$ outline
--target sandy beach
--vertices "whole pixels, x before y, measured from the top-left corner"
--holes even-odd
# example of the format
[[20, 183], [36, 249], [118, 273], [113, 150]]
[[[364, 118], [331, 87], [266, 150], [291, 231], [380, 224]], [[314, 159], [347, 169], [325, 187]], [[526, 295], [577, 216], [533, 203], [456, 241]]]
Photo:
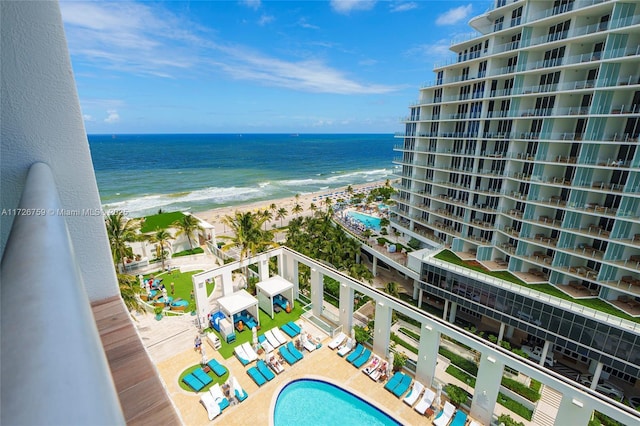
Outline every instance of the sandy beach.
[[[286, 226], [290, 219], [300, 216], [307, 216], [311, 214], [310, 206], [313, 202], [320, 210], [326, 209], [326, 205], [324, 201], [328, 196], [331, 197], [334, 203], [341, 198], [348, 199], [347, 186], [322, 191], [300, 195], [297, 201], [294, 197], [263, 201], [249, 204], [225, 207], [201, 212], [194, 212], [193, 214], [198, 217], [215, 226], [216, 235], [224, 235], [229, 231], [228, 227], [222, 223], [222, 219], [228, 215], [233, 215], [236, 211], [240, 212], [253, 211], [263, 211], [270, 208], [271, 204], [276, 204], [280, 208], [284, 207], [288, 211], [288, 216], [282, 220], [275, 220], [275, 218], [267, 223], [268, 229], [273, 229], [274, 225], [277, 227]], [[363, 193], [367, 194], [373, 188], [386, 185], [384, 181], [355, 185], [350, 185], [355, 193]], [[291, 212], [296, 203], [302, 207], [303, 211], [294, 216]]]

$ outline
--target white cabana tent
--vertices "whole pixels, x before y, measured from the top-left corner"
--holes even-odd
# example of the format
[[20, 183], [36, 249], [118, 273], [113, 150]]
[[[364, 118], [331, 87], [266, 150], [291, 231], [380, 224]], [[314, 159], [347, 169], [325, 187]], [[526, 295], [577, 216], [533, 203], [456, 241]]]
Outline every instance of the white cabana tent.
[[294, 306], [294, 294], [293, 283], [292, 283], [277, 275], [265, 280], [257, 283], [256, 288], [259, 307], [273, 319], [274, 317], [274, 297], [281, 295], [288, 300], [291, 305], [292, 310]]
[[221, 311], [227, 315], [232, 321], [233, 315], [240, 313], [244, 310], [246, 310], [254, 317], [257, 324], [259, 325], [258, 304], [258, 300], [252, 296], [245, 290], [241, 290], [227, 296], [217, 299]]

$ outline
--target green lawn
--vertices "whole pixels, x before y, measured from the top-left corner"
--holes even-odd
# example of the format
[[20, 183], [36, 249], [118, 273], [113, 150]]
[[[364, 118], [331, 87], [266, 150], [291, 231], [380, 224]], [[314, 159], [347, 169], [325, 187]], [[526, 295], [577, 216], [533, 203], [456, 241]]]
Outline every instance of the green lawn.
[[433, 257], [440, 260], [467, 268], [491, 276], [533, 289], [586, 307], [636, 323], [640, 323], [640, 318], [635, 318], [629, 315], [598, 298], [582, 299], [576, 299], [561, 291], [551, 284], [528, 284], [516, 277], [508, 271], [488, 271], [484, 268], [472, 265], [461, 259], [449, 250], [444, 250]]
[[[189, 305], [185, 310], [185, 312], [189, 312], [195, 309], [195, 302], [189, 297], [193, 288], [192, 279], [192, 275], [202, 272], [201, 270], [182, 273], [176, 270], [174, 270], [170, 275], [169, 273], [153, 274], [154, 277], [162, 279], [162, 282], [165, 286], [170, 297], [171, 296], [175, 298], [173, 299], [180, 298], [190, 301]], [[210, 295], [214, 288], [214, 283], [207, 284], [207, 294]], [[171, 287], [170, 285], [172, 281], [175, 286], [175, 294], [171, 295]], [[152, 274], [149, 274], [144, 276], [147, 278]]]
[[181, 219], [185, 215], [181, 212], [171, 212], [169, 213], [162, 213], [145, 217], [144, 222], [140, 229], [140, 232], [143, 233], [153, 232], [159, 229], [165, 229], [169, 227], [177, 220]]
[[[295, 304], [295, 308], [289, 313], [284, 312], [276, 313], [273, 320], [259, 308], [260, 330], [258, 330], [258, 335], [262, 335], [265, 331], [274, 327], [278, 327], [290, 321], [296, 321], [302, 314], [302, 308], [303, 304], [296, 300]], [[246, 342], [252, 342], [253, 335], [251, 330], [246, 328], [241, 332], [235, 331], [236, 336], [236, 340], [229, 345], [220, 334], [211, 328], [204, 331], [215, 333], [219, 337], [222, 344], [221, 348], [218, 351], [223, 358], [227, 359], [234, 355], [233, 352], [234, 348], [239, 345]]]

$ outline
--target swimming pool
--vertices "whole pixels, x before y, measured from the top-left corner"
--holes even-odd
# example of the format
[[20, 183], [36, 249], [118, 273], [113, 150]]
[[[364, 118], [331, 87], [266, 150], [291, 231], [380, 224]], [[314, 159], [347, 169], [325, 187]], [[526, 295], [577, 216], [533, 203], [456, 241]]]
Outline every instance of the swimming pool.
[[363, 424], [368, 426], [379, 425], [397, 425], [401, 424], [376, 407], [347, 391], [339, 387], [324, 381], [313, 379], [298, 379], [285, 386], [277, 397], [274, 412], [274, 426], [297, 425], [350, 425]]
[[380, 218], [364, 214], [354, 211], [347, 212], [347, 216], [352, 218], [357, 221], [363, 224], [368, 228], [373, 229], [379, 232], [381, 228], [380, 225]]

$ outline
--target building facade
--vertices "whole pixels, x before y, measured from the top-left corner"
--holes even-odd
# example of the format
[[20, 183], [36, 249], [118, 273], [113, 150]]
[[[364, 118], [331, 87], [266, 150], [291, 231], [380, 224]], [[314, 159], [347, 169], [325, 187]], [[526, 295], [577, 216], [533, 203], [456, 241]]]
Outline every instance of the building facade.
[[527, 284], [519, 286], [477, 275], [456, 273], [446, 262], [420, 259], [413, 269], [421, 273], [416, 287], [419, 297], [445, 301], [444, 315], [453, 322], [457, 311], [519, 332], [537, 341], [548, 350], [586, 364], [596, 377], [614, 376], [633, 387], [640, 376], [640, 297], [640, 155], [637, 148], [640, 131], [640, 2], [619, 0], [497, 0], [491, 10], [469, 21], [476, 32], [451, 47], [457, 58], [435, 67], [435, 81], [419, 89], [419, 100], [411, 105], [394, 161], [399, 167], [392, 225], [407, 236], [418, 238], [426, 246], [445, 245], [462, 259], [473, 260], [494, 271], [509, 271]]

